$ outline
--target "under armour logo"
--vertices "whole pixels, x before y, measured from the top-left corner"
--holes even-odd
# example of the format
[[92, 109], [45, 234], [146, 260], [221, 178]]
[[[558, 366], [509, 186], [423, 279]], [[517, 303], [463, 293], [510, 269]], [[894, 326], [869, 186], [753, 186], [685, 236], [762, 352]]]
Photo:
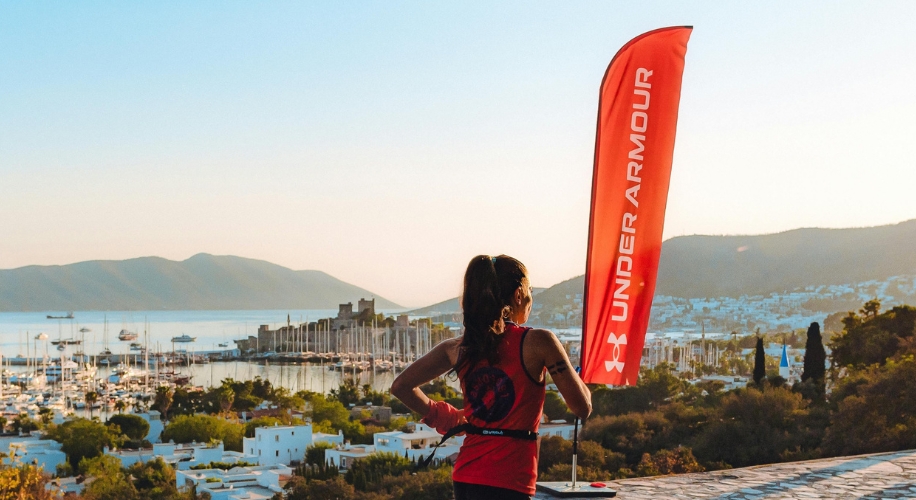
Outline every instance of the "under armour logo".
[[621, 351], [621, 345], [627, 345], [627, 341], [626, 334], [622, 334], [618, 337], [615, 333], [611, 332], [609, 335], [607, 342], [614, 345], [612, 353], [613, 360], [605, 360], [605, 367], [608, 372], [615, 370], [622, 373], [625, 363], [620, 361]]

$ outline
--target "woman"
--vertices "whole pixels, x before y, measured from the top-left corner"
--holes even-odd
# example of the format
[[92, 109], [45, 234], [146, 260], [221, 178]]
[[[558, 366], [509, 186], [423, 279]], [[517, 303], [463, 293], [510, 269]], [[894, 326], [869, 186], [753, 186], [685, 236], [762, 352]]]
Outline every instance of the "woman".
[[[565, 351], [554, 334], [547, 330], [521, 327], [528, 319], [533, 302], [526, 267], [516, 259], [503, 255], [496, 257], [481, 255], [472, 259], [465, 274], [462, 301], [465, 332], [462, 337], [444, 341], [401, 373], [392, 384], [391, 393], [412, 410], [424, 416], [423, 421], [443, 434], [461, 423], [467, 434], [454, 466], [453, 477], [456, 500], [491, 498], [508, 499], [529, 499], [535, 492], [538, 445], [536, 435], [543, 407], [545, 391], [545, 373], [549, 372], [572, 412], [584, 420], [591, 412], [590, 392], [571, 366]], [[457, 372], [464, 397], [463, 410], [458, 410], [447, 403], [430, 400], [418, 387], [451, 370]]]

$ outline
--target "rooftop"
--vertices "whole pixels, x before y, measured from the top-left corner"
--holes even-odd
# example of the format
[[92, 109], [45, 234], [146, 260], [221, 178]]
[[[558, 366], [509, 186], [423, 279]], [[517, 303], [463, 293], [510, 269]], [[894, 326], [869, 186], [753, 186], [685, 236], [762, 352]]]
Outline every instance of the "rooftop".
[[[822, 459], [809, 461], [775, 464], [711, 472], [630, 479], [606, 482], [609, 487], [617, 491], [617, 498], [623, 500], [696, 499], [734, 499], [738, 500], [769, 499], [857, 498], [861, 499], [916, 498], [916, 449], [898, 452]], [[541, 500], [554, 498], [539, 492], [534, 498]]]

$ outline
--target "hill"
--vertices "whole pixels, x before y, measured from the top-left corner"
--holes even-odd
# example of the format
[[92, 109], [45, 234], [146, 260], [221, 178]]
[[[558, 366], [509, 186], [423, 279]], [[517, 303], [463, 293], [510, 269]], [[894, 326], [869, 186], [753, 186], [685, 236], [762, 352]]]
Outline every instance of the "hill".
[[[836, 229], [804, 228], [774, 234], [741, 236], [714, 236], [696, 235], [671, 238], [663, 243], [656, 294], [684, 298], [735, 297], [783, 292], [812, 285], [837, 285], [884, 279], [897, 275], [916, 274], [916, 251], [911, 250], [916, 243], [916, 219], [897, 224], [864, 228]], [[574, 296], [584, 291], [584, 276], [577, 276], [546, 289], [536, 302], [547, 309], [560, 308], [570, 302], [566, 295]], [[450, 305], [458, 311], [457, 298], [418, 310], [446, 311]]]
[[916, 273], [916, 252], [911, 250], [916, 242], [916, 219], [897, 224], [864, 228], [838, 229], [804, 228], [775, 234], [751, 236], [687, 236], [668, 239], [663, 245], [656, 294], [683, 298], [756, 295], [787, 291], [811, 285], [835, 285], [885, 279], [892, 276]]
[[[461, 308], [459, 298], [455, 297], [435, 304], [418, 309], [410, 311], [407, 314], [420, 316], [446, 314], [461, 313]], [[533, 287], [532, 292], [533, 296], [539, 296], [540, 294], [549, 289], [537, 287]]]
[[339, 303], [354, 302], [360, 298], [376, 297], [376, 308], [390, 309], [401, 307], [369, 291], [339, 280], [323, 272], [311, 270], [297, 271], [264, 261], [232, 256], [197, 255], [180, 262], [157, 257], [145, 257], [119, 261], [90, 261], [61, 266], [32, 266], [0, 271], [0, 311], [137, 310], [165, 309], [172, 310], [293, 309], [336, 309]]

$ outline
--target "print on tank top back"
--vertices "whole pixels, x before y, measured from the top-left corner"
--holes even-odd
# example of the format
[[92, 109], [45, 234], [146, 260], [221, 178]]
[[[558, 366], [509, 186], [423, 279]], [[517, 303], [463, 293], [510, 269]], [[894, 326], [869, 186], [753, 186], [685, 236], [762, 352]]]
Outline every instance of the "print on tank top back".
[[500, 368], [491, 366], [482, 366], [473, 370], [466, 378], [465, 384], [468, 403], [472, 410], [471, 415], [488, 423], [496, 422], [505, 418], [514, 406], [516, 396], [514, 385], [508, 374]]

